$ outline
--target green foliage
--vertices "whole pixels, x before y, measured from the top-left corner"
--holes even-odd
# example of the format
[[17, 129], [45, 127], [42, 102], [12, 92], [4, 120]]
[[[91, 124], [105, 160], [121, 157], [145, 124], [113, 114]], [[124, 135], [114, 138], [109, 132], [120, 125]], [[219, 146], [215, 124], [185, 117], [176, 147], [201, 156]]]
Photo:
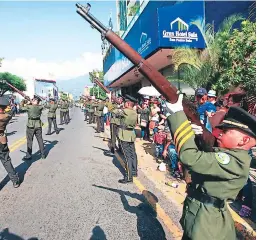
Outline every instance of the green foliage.
[[[97, 79], [103, 83], [104, 81], [104, 75], [103, 71], [101, 71], [96, 69], [94, 70], [93, 71], [89, 73], [89, 77], [91, 82], [94, 83], [94, 78], [99, 78]], [[106, 95], [105, 91], [103, 91], [100, 87], [96, 86], [92, 87], [94, 88], [90, 88], [90, 94], [91, 96], [95, 96], [98, 97], [98, 90], [99, 92], [99, 97], [102, 98], [106, 97]], [[96, 75], [98, 74], [99, 76]]]
[[[0, 80], [5, 80], [16, 88], [21, 91], [26, 91], [26, 85], [23, 79], [19, 77], [8, 72], [1, 72], [0, 75]], [[6, 84], [1, 84], [0, 89], [0, 96], [3, 96], [5, 92], [10, 91], [10, 92], [14, 92], [15, 91]]]
[[220, 72], [220, 76], [218, 80], [215, 84], [216, 88], [223, 92], [232, 87], [241, 86], [247, 93], [251, 95], [255, 95], [256, 89], [256, 29], [256, 23], [251, 22], [246, 20], [241, 23], [241, 30], [235, 29], [229, 37], [224, 41], [222, 45], [222, 49], [219, 60]]
[[133, 16], [136, 15], [140, 8], [140, 3], [138, 2], [137, 1], [134, 5], [129, 8], [129, 13], [128, 14], [129, 16]]
[[[92, 96], [96, 96], [96, 98], [100, 97], [101, 98], [106, 98], [107, 96], [104, 90], [103, 91], [100, 87], [96, 86], [97, 87], [90, 88], [90, 95]], [[98, 92], [99, 90], [99, 94], [98, 96]]]
[[[89, 78], [92, 83], [94, 82], [94, 78], [98, 78], [98, 80], [101, 80], [99, 81], [104, 82], [104, 75], [103, 71], [102, 71], [95, 69], [91, 72], [89, 72]], [[99, 77], [97, 77], [97, 74], [99, 74]]]

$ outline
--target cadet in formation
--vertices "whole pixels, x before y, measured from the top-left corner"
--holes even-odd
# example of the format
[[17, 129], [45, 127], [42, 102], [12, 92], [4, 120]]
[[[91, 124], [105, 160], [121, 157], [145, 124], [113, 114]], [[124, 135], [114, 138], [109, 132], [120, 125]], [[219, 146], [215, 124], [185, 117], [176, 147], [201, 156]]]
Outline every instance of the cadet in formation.
[[0, 97], [0, 158], [3, 165], [7, 172], [9, 177], [12, 182], [14, 187], [16, 188], [20, 186], [20, 183], [19, 179], [18, 174], [15, 170], [11, 162], [11, 159], [9, 155], [9, 150], [7, 141], [7, 137], [5, 134], [6, 126], [11, 119], [12, 115], [5, 113], [5, 110], [9, 104], [8, 100], [3, 98], [4, 97]]
[[59, 130], [57, 126], [56, 117], [56, 111], [58, 107], [58, 104], [56, 104], [55, 99], [51, 98], [49, 104], [48, 103], [45, 107], [49, 109], [48, 113], [47, 117], [48, 115], [48, 131], [46, 135], [50, 135], [51, 134], [51, 130], [52, 124], [53, 122], [54, 129], [57, 135], [58, 133], [59, 135]]
[[125, 109], [115, 110], [114, 113], [120, 117], [121, 117], [121, 121], [118, 132], [118, 136], [122, 151], [124, 155], [125, 161], [125, 166], [126, 170], [125, 175], [123, 179], [119, 180], [120, 183], [126, 183], [133, 182], [133, 177], [137, 177], [137, 156], [136, 152], [135, 145], [136, 136], [134, 128], [136, 127], [137, 121], [137, 113], [133, 108], [137, 100], [129, 95], [126, 95], [125, 104]]
[[118, 129], [120, 125], [120, 120], [119, 116], [114, 113], [121, 109], [122, 98], [117, 98], [115, 103], [114, 101], [113, 105], [112, 103], [112, 108], [110, 109], [109, 110], [111, 114], [110, 126], [111, 142], [111, 152], [114, 153], [115, 151], [116, 146], [116, 142], [118, 139]]
[[239, 107], [232, 107], [231, 106], [222, 123], [218, 126], [222, 131], [218, 138], [218, 148], [213, 148], [213, 152], [205, 152], [198, 150], [194, 140], [196, 134], [202, 134], [203, 131], [201, 126], [191, 125], [184, 113], [182, 103], [183, 95], [180, 95], [177, 103], [173, 104], [167, 103], [167, 109], [171, 114], [167, 119], [172, 133], [174, 134], [174, 140], [180, 160], [192, 173], [192, 182], [188, 190], [188, 194], [184, 202], [183, 213], [180, 222], [184, 231], [183, 240], [191, 239], [198, 240], [214, 239], [221, 240], [236, 240], [236, 235], [234, 223], [227, 205], [227, 200], [234, 200], [247, 181], [249, 173], [251, 158], [247, 152], [256, 145], [256, 121], [254, 117]]
[[22, 108], [21, 109], [25, 111], [27, 111], [28, 117], [27, 128], [26, 132], [27, 142], [27, 152], [26, 156], [22, 159], [26, 160], [30, 160], [32, 156], [32, 148], [34, 134], [36, 136], [41, 154], [41, 159], [44, 159], [45, 157], [44, 151], [44, 147], [42, 135], [42, 126], [43, 124], [40, 118], [41, 118], [42, 111], [44, 107], [41, 105], [39, 105], [41, 99], [35, 96], [34, 97], [34, 98], [25, 105], [24, 104], [24, 103], [21, 104]]
[[60, 100], [59, 104], [60, 112], [60, 125], [63, 125], [65, 122], [65, 117], [66, 111], [65, 104], [64, 100]]
[[102, 99], [99, 99], [98, 102], [95, 113], [96, 119], [97, 127], [96, 131], [97, 133], [104, 132], [104, 116], [103, 112], [105, 104], [104, 104]]

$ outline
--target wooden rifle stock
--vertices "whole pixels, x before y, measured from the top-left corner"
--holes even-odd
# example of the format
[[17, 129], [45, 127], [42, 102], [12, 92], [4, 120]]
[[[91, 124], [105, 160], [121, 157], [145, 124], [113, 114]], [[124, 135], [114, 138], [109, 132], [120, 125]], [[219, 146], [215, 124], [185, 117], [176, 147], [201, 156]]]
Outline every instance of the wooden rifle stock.
[[[136, 51], [128, 44], [110, 29], [107, 28], [89, 12], [91, 6], [89, 5], [85, 7], [79, 4], [76, 4], [77, 8], [77, 13], [81, 16], [94, 28], [101, 33], [102, 39], [106, 38], [111, 44], [133, 63], [140, 73], [146, 77], [151, 83], [168, 101], [172, 103], [176, 103], [178, 99], [178, 89], [174, 86], [157, 70], [149, 63]], [[197, 113], [192, 107], [192, 104], [186, 101], [183, 101], [183, 105], [184, 111], [188, 118], [194, 123], [198, 125], [202, 125], [204, 131], [203, 135], [203, 139], [205, 143], [205, 150], [208, 150], [214, 145], [215, 139], [213, 136], [201, 123]]]
[[27, 98], [28, 98], [23, 92], [19, 90], [15, 87], [9, 83], [5, 80], [1, 80], [2, 83], [7, 85], [11, 88], [16, 92], [20, 94], [22, 97]]
[[97, 78], [94, 78], [94, 82], [104, 91], [108, 94], [110, 93], [110, 90], [105, 87]]

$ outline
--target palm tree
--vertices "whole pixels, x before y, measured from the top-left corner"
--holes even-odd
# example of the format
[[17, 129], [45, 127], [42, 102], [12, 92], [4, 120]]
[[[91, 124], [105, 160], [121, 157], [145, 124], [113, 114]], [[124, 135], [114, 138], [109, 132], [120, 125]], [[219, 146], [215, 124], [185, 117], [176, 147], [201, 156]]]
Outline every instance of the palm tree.
[[204, 39], [206, 47], [204, 50], [200, 51], [195, 49], [185, 48], [178, 48], [173, 50], [171, 56], [172, 62], [174, 65], [174, 70], [179, 71], [180, 69], [184, 71], [182, 81], [185, 82], [194, 89], [200, 87], [205, 87], [209, 84], [210, 85], [218, 78], [219, 68], [218, 62], [221, 51], [221, 47], [224, 42], [229, 37], [235, 23], [244, 19], [240, 14], [234, 14], [225, 19], [220, 26], [219, 30], [215, 34], [214, 30], [214, 26], [210, 24], [206, 24], [201, 20], [197, 20], [191, 23], [198, 27]]

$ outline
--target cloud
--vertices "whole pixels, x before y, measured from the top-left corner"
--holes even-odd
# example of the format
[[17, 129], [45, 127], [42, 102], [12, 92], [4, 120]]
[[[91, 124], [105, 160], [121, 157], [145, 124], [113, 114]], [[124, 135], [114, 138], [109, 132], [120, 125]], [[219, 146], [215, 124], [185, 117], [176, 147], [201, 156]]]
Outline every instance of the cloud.
[[81, 56], [76, 59], [59, 62], [50, 62], [52, 61], [46, 62], [40, 61], [35, 58], [25, 59], [27, 58], [19, 58], [12, 60], [4, 59], [2, 63], [2, 67], [0, 68], [0, 72], [6, 72], [6, 71], [19, 76], [27, 80], [35, 78], [53, 79], [62, 80], [73, 78], [86, 74], [94, 69], [102, 69], [102, 57], [101, 53], [84, 52]]

